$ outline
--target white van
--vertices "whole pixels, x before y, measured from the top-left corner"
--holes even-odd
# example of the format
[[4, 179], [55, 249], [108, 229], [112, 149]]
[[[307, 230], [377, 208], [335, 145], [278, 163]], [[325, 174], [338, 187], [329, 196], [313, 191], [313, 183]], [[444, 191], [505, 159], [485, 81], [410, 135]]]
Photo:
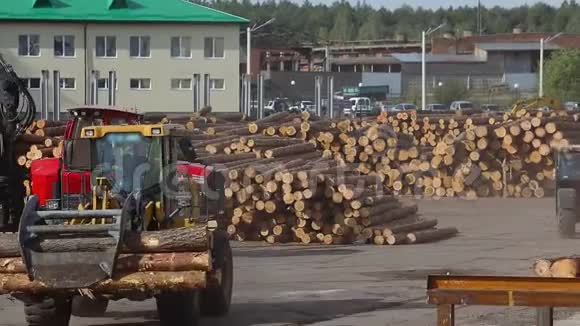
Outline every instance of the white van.
[[468, 101], [455, 101], [454, 103], [453, 101], [450, 107], [450, 110], [455, 111], [459, 111], [468, 109], [472, 109], [474, 108], [473, 103], [472, 103]]
[[344, 108], [344, 115], [349, 116], [356, 116], [367, 115], [372, 112], [371, 100], [367, 97], [354, 97], [349, 99], [350, 105]]

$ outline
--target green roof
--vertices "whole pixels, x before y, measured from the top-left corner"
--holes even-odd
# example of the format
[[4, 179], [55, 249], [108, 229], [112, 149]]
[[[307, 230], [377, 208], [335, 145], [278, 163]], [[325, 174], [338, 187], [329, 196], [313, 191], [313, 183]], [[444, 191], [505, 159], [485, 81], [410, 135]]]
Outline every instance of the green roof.
[[247, 19], [183, 0], [11, 0], [2, 2], [0, 9], [0, 20], [47, 21], [104, 22], [149, 22], [172, 23], [178, 22], [185, 23], [248, 23]]

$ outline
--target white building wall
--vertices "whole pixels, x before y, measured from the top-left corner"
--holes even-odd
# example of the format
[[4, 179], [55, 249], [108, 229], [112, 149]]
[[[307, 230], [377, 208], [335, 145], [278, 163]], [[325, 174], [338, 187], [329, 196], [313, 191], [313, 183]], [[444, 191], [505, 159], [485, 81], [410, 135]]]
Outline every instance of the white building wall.
[[[90, 87], [89, 79], [91, 70], [98, 70], [101, 78], [107, 78], [110, 70], [116, 71], [118, 81], [116, 97], [116, 105], [135, 107], [142, 112], [192, 112], [193, 98], [192, 90], [171, 90], [171, 78], [193, 78], [194, 72], [202, 76], [209, 73], [211, 78], [223, 78], [225, 83], [225, 90], [211, 90], [210, 104], [215, 112], [239, 111], [239, 24], [104, 24], [52, 23], [36, 23], [0, 22], [0, 52], [8, 63], [12, 65], [21, 78], [40, 77], [42, 70], [50, 70], [49, 108], [52, 112], [52, 71], [59, 70], [62, 77], [76, 78], [76, 90], [61, 90], [61, 104], [63, 108], [81, 105], [89, 101]], [[24, 57], [18, 55], [18, 37], [22, 34], [40, 34], [40, 57]], [[129, 36], [151, 36], [151, 58], [130, 58], [129, 53]], [[59, 58], [54, 56], [54, 35], [75, 35], [75, 58]], [[96, 36], [115, 36], [117, 40], [117, 56], [113, 58], [97, 58], [95, 52]], [[190, 36], [192, 41], [192, 57], [187, 59], [170, 57], [171, 39], [175, 36]], [[223, 37], [225, 57], [220, 59], [204, 58], [204, 37]], [[134, 90], [129, 87], [130, 78], [150, 78], [152, 82], [152, 90]], [[100, 90], [99, 95], [99, 104], [107, 105], [108, 95], [106, 90]], [[32, 90], [31, 93], [40, 108], [40, 90]]]

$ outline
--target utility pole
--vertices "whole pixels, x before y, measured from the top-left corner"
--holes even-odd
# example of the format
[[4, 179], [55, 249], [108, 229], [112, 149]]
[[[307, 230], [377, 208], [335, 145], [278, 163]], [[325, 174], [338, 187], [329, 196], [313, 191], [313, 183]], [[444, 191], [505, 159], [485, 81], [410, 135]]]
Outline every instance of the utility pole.
[[538, 94], [540, 98], [543, 97], [544, 93], [543, 85], [544, 75], [544, 54], [545, 46], [550, 42], [554, 40], [562, 35], [562, 33], [558, 33], [558, 34], [552, 36], [546, 39], [542, 38], [540, 40], [540, 52], [539, 73], [539, 94]]
[[421, 107], [423, 111], [426, 110], [426, 37], [441, 28], [445, 26], [445, 22], [434, 28], [430, 28], [426, 31], [422, 31], [422, 57], [421, 61], [422, 67], [422, 76], [421, 80], [422, 100]]

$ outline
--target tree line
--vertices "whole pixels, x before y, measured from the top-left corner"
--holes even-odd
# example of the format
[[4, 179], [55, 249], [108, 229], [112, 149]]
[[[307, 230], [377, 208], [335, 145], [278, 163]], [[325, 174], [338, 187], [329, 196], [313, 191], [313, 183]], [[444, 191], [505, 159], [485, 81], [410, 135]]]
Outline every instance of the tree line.
[[[445, 27], [438, 32], [459, 35], [464, 31], [477, 32], [478, 10], [477, 6], [466, 6], [435, 9], [416, 8], [404, 6], [394, 10], [373, 7], [360, 0], [354, 4], [341, 0], [330, 5], [314, 4], [307, 0], [300, 4], [286, 0], [268, 0], [255, 2], [250, 0], [201, 0], [201, 4], [249, 19], [253, 23], [263, 23], [272, 18], [276, 19], [274, 23], [255, 32], [254, 37], [255, 42], [268, 46], [289, 46], [306, 43], [323, 44], [329, 41], [341, 41], [391, 39], [398, 35], [406, 35], [409, 40], [418, 40], [422, 30], [446, 22]], [[580, 33], [580, 5], [574, 0], [564, 0], [559, 7], [542, 3], [511, 8], [495, 7], [491, 8], [481, 7], [483, 33], [489, 34], [510, 32], [517, 26], [528, 32], [559, 32]]]

